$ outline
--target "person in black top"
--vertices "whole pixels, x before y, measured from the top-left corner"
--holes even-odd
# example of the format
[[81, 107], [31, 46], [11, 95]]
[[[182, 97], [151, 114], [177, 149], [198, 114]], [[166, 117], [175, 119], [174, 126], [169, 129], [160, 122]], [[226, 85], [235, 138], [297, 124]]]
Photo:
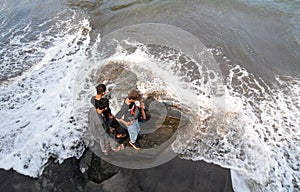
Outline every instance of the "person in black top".
[[106, 155], [108, 154], [109, 147], [110, 148], [114, 151], [117, 152], [124, 149], [124, 144], [119, 144], [114, 140], [115, 138], [113, 134], [113, 132], [109, 124], [106, 120], [105, 114], [107, 110], [109, 107], [109, 103], [108, 99], [104, 98], [101, 98], [97, 103], [95, 106], [99, 117], [100, 123], [100, 129], [102, 129], [105, 131], [99, 138], [99, 142], [101, 149], [105, 156]]
[[[98, 113], [103, 115], [104, 116], [104, 120], [111, 129], [112, 129], [110, 134], [114, 133], [116, 139], [124, 138], [127, 136], [125, 128], [123, 128], [115, 118], [113, 114], [112, 115], [111, 110], [109, 107], [109, 100], [102, 97], [105, 95], [106, 91], [106, 85], [102, 84], [100, 84], [96, 86], [96, 96], [94, 96], [91, 98], [91, 102], [95, 108], [96, 108]], [[107, 109], [104, 111], [100, 111], [99, 109], [103, 103], [103, 102], [107, 104]], [[101, 103], [102, 99], [103, 101], [101, 105]]]

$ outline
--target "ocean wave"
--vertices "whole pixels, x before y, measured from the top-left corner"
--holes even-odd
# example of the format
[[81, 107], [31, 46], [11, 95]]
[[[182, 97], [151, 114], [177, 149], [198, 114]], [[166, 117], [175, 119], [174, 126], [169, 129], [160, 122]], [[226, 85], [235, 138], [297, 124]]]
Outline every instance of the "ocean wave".
[[[213, 57], [212, 53], [223, 54], [218, 50], [203, 48], [196, 56], [191, 54], [171, 43], [167, 44], [161, 42], [161, 37], [155, 39], [156, 43], [141, 41], [139, 37], [133, 40], [134, 32], [147, 31], [147, 24], [141, 24], [141, 26], [124, 28], [117, 32], [123, 35], [112, 34], [110, 43], [104, 46], [102, 65], [119, 63], [123, 65], [129, 70], [137, 75], [139, 88], [145, 93], [154, 91], [161, 92], [163, 97], [156, 99], [179, 107], [188, 118], [192, 124], [188, 129], [183, 129], [178, 132], [177, 138], [172, 145], [173, 150], [182, 158], [194, 160], [205, 160], [231, 169], [243, 178], [250, 190], [271, 191], [278, 189], [285, 190], [292, 190], [299, 187], [297, 181], [299, 177], [298, 169], [299, 149], [299, 132], [296, 128], [299, 123], [299, 104], [298, 100], [299, 94], [299, 79], [285, 76], [276, 76], [276, 81], [272, 84], [266, 83], [263, 79], [252, 74], [240, 66], [232, 64], [225, 55], [223, 64], [212, 64]], [[128, 38], [122, 41], [118, 40], [124, 36], [125, 31], [130, 31]], [[159, 30], [150, 24], [151, 29]], [[161, 29], [167, 25], [158, 25]], [[104, 51], [109, 47], [109, 52]], [[234, 186], [237, 191], [239, 186]], [[180, 45], [184, 47], [184, 42]], [[227, 67], [222, 67], [224, 63]]]
[[[74, 84], [77, 70], [84, 59], [90, 40], [88, 33], [90, 29], [88, 20], [84, 19], [78, 21], [76, 31], [69, 20], [64, 20], [68, 23], [64, 29], [61, 25], [61, 34], [56, 36], [52, 36], [48, 33], [45, 38], [41, 32], [41, 38], [31, 42], [26, 46], [21, 46], [15, 51], [26, 51], [27, 47], [38, 49], [42, 56], [39, 60], [19, 75], [15, 76], [14, 70], [19, 67], [12, 65], [12, 70], [8, 70], [16, 77], [9, 77], [7, 81], [2, 82], [0, 89], [1, 95], [1, 108], [0, 112], [2, 119], [1, 128], [1, 144], [0, 156], [1, 168], [8, 169], [13, 169], [20, 173], [34, 177], [36, 177], [41, 174], [46, 163], [51, 157], [60, 162], [67, 158], [75, 156], [79, 158], [82, 154], [85, 148], [84, 143], [80, 139], [82, 136], [82, 131], [77, 125], [75, 121], [73, 107], [73, 98]], [[50, 46], [43, 47], [41, 43], [46, 41], [52, 38]], [[6, 49], [7, 54], [14, 54], [15, 50], [11, 51]], [[10, 62], [4, 62], [3, 65], [10, 65]], [[63, 21], [58, 19], [57, 24]]]
[[[102, 67], [119, 63], [137, 76], [137, 87], [145, 94], [156, 92], [161, 93], [157, 100], [176, 106], [188, 117], [192, 126], [179, 131], [172, 148], [181, 158], [211, 162], [233, 170], [244, 179], [250, 189], [271, 191], [278, 190], [291, 190], [299, 188], [299, 132], [297, 128], [299, 124], [299, 79], [281, 76], [277, 76], [273, 85], [269, 85], [238, 65], [227, 65], [226, 72], [214, 59], [213, 52], [219, 52], [207, 48], [194, 36], [176, 27], [160, 24], [144, 24], [126, 27], [96, 41], [91, 45], [89, 34], [90, 29], [88, 20], [82, 20], [73, 34], [66, 33], [55, 38], [51, 45], [42, 51], [42, 56], [38, 63], [22, 74], [1, 85], [1, 109], [0, 114], [4, 120], [1, 126], [1, 146], [0, 157], [1, 167], [5, 169], [12, 168], [21, 173], [35, 177], [42, 173], [43, 168], [50, 157], [54, 157], [60, 162], [69, 157], [80, 157], [85, 149], [85, 144], [82, 138], [87, 126], [87, 113], [97, 80], [95, 72]], [[116, 112], [120, 106], [120, 100], [112, 98]]]

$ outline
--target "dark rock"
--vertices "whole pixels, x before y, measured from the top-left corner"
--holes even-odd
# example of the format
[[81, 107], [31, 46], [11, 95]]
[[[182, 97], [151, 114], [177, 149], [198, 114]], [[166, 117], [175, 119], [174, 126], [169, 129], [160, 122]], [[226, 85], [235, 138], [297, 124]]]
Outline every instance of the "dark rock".
[[94, 154], [92, 154], [91, 165], [87, 172], [88, 178], [92, 181], [96, 183], [101, 183], [101, 182], [110, 178], [116, 174], [119, 170], [119, 168], [103, 160], [99, 157]]

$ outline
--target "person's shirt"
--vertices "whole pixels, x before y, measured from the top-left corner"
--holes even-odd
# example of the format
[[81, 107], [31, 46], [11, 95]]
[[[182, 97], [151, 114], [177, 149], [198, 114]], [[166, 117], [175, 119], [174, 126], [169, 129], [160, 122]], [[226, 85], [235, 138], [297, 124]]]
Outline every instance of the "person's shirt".
[[91, 99], [91, 102], [92, 104], [96, 109], [99, 108], [100, 104], [100, 100], [97, 100], [95, 96], [94, 95]]
[[125, 99], [122, 106], [120, 110], [115, 116], [117, 119], [123, 118], [121, 117], [125, 117], [123, 119], [128, 122], [133, 121], [137, 119], [139, 114], [139, 111], [138, 106], [137, 108], [133, 102], [132, 106], [126, 104], [128, 103], [124, 102], [127, 100]]
[[[106, 133], [110, 133], [109, 128], [109, 122], [107, 122], [103, 114], [99, 114], [97, 113], [101, 123], [102, 128], [104, 129]], [[97, 107], [99, 104], [100, 103], [97, 103], [101, 101], [94, 98], [96, 97], [94, 95], [91, 99], [91, 102], [95, 109], [97, 109]]]

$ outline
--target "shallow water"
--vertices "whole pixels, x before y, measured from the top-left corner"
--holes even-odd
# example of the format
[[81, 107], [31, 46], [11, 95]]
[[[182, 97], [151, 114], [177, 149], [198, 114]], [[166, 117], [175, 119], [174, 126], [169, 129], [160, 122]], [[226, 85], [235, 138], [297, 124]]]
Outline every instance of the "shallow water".
[[[2, 1], [0, 9], [0, 78], [1, 108], [0, 113], [3, 120], [1, 124], [0, 160], [1, 168], [7, 169], [12, 168], [20, 173], [34, 177], [40, 175], [49, 157], [55, 157], [60, 162], [71, 156], [80, 157], [85, 147], [82, 138], [87, 126], [87, 110], [90, 106], [90, 96], [94, 94], [95, 79], [92, 71], [112, 61], [121, 63], [138, 75], [138, 87], [145, 93], [156, 91], [163, 93], [160, 100], [181, 107], [185, 113], [190, 115], [194, 126], [181, 132], [171, 147], [181, 158], [211, 162], [231, 169], [234, 173], [234, 187], [236, 191], [243, 191], [242, 186], [235, 179], [243, 179], [250, 191], [299, 191], [300, 144], [299, 121], [299, 103], [300, 89], [299, 85], [300, 59], [300, 2], [295, 0], [281, 1], [246, 1], [242, 0], [212, 1], [75, 1], [62, 1], [40, 2], [27, 0], [22, 2], [10, 1]], [[103, 48], [103, 43], [109, 42], [113, 31], [141, 23], [163, 23], [166, 29], [144, 26], [138, 29], [132, 28], [116, 36], [127, 41], [119, 41], [108, 51]], [[181, 60], [186, 54], [193, 62]], [[159, 48], [151, 48], [150, 44], [166, 46]], [[127, 52], [129, 47], [139, 47], [131, 52]], [[113, 100], [117, 110], [118, 101]], [[141, 31], [148, 35], [141, 37]], [[180, 30], [186, 31], [177, 35]]]

